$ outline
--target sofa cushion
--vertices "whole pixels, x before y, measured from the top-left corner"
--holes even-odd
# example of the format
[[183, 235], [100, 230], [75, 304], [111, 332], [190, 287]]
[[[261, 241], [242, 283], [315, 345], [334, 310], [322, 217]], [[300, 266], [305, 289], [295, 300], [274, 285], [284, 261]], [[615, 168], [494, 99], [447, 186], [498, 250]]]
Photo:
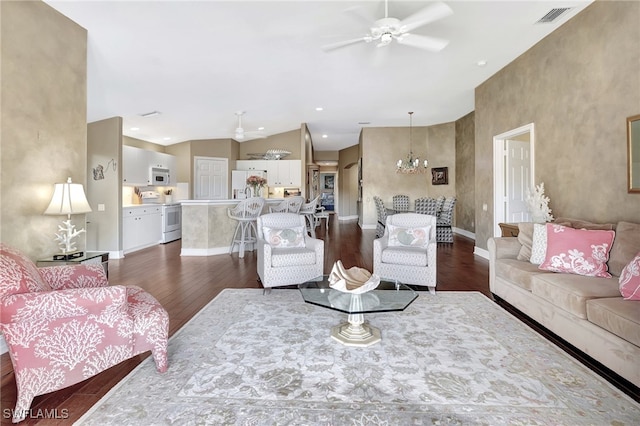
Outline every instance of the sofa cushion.
[[610, 253], [609, 266], [609, 270], [613, 275], [620, 276], [622, 270], [634, 257], [640, 250], [640, 224], [620, 221], [616, 227], [616, 236]]
[[533, 237], [534, 227], [534, 223], [530, 222], [522, 222], [517, 224], [519, 229], [517, 238], [522, 246], [519, 253], [517, 257], [518, 260], [526, 261], [530, 261]]
[[500, 259], [495, 262], [495, 271], [496, 277], [502, 278], [528, 291], [531, 291], [531, 281], [533, 277], [538, 274], [553, 274], [550, 272], [539, 270], [537, 265], [532, 264], [528, 262], [521, 261], [514, 259]]
[[591, 299], [619, 297], [618, 278], [611, 278], [589, 277], [571, 274], [567, 274], [550, 273], [548, 274], [537, 274], [532, 277], [531, 282], [531, 292], [550, 302], [556, 306], [583, 319], [587, 319], [586, 308], [586, 301]]
[[640, 301], [640, 251], [623, 270], [619, 278], [619, 286], [622, 297], [626, 300], [636, 300]]
[[419, 248], [409, 247], [387, 247], [382, 252], [381, 259], [382, 263], [386, 263], [400, 265], [425, 267], [428, 266], [428, 259], [427, 250]]
[[612, 298], [592, 299], [587, 302], [587, 319], [591, 322], [640, 347], [640, 301], [626, 301], [619, 297], [616, 298]]
[[595, 230], [573, 229], [565, 226], [554, 224], [547, 224], [547, 247], [545, 261], [540, 265], [540, 269], [557, 272], [600, 277], [611, 277], [607, 270], [607, 262], [615, 234], [612, 230]]
[[531, 250], [530, 263], [537, 265], [542, 264], [545, 259], [546, 255], [547, 247], [547, 229], [545, 224], [534, 223], [533, 240]]
[[559, 224], [570, 227], [575, 229], [598, 230], [615, 230], [617, 225], [610, 223], [594, 223], [587, 221], [578, 219], [566, 218], [557, 218], [553, 223]]

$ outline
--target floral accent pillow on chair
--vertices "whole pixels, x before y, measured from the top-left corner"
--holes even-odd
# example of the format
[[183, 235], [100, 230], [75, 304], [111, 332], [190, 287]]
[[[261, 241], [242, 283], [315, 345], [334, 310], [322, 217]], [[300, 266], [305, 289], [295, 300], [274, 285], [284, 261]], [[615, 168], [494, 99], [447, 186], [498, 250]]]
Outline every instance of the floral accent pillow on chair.
[[389, 247], [415, 247], [426, 248], [429, 242], [430, 226], [422, 227], [416, 227], [412, 228], [408, 227], [402, 227], [389, 224], [388, 226], [389, 234]]
[[611, 277], [608, 271], [607, 262], [609, 258], [609, 254], [615, 235], [615, 231], [575, 229], [555, 224], [547, 224], [547, 247], [545, 259], [539, 267], [539, 269], [556, 272], [607, 278]]
[[283, 248], [298, 248], [305, 247], [305, 239], [304, 241], [305, 230], [303, 226], [295, 227], [282, 229], [263, 227], [263, 231], [265, 239], [272, 247]]
[[640, 301], [640, 251], [631, 262], [625, 266], [620, 276], [619, 281], [620, 286], [619, 286], [621, 294], [625, 300], [636, 300]]

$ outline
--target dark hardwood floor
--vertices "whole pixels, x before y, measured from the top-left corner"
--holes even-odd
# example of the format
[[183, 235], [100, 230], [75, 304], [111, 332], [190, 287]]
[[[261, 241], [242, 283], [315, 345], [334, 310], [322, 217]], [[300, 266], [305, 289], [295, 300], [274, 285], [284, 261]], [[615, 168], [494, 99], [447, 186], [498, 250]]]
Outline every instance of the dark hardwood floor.
[[[262, 288], [257, 279], [255, 252], [246, 253], [244, 259], [239, 259], [237, 254], [202, 257], [180, 257], [181, 242], [177, 241], [128, 254], [124, 259], [111, 260], [109, 266], [109, 284], [134, 285], [142, 287], [156, 297], [169, 313], [171, 336], [221, 291], [226, 288]], [[32, 405], [32, 416], [21, 423], [25, 425], [70, 424], [81, 416], [147, 356], [146, 354], [126, 361], [94, 377], [59, 391], [36, 397]], [[491, 298], [488, 282], [488, 261], [473, 254], [474, 241], [464, 237], [455, 235], [453, 244], [439, 244], [438, 249], [437, 291], [477, 291]], [[357, 266], [373, 270], [373, 242], [376, 230], [361, 230], [355, 221], [338, 222], [332, 217], [328, 231], [323, 227], [317, 227], [317, 236], [325, 241], [325, 261], [324, 270], [328, 273], [336, 260], [340, 259], [347, 268]], [[14, 408], [16, 400], [16, 388], [12, 365], [8, 353], [1, 356], [2, 370], [1, 394], [2, 424], [10, 424], [10, 410]], [[53, 415], [56, 419], [42, 419]]]

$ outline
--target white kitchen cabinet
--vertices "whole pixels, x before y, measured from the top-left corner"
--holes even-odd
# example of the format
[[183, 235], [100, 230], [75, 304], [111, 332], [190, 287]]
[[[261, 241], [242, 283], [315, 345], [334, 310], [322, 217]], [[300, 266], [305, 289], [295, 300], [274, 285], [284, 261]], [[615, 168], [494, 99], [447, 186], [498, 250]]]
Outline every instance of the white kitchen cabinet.
[[125, 254], [134, 251], [159, 244], [162, 237], [162, 218], [160, 206], [146, 205], [144, 206], [123, 208], [123, 250]]
[[158, 152], [150, 152], [149, 168], [160, 168], [169, 170], [169, 180], [166, 186], [175, 186], [177, 183], [176, 162], [177, 164], [176, 158], [174, 155]]
[[279, 187], [284, 187], [301, 188], [302, 184], [301, 161], [299, 160], [272, 160], [274, 161], [269, 161], [267, 178], [270, 186]]
[[236, 160], [236, 170], [267, 170], [267, 166], [268, 160]]
[[149, 184], [149, 163], [151, 151], [129, 146], [123, 145], [122, 175], [123, 183], [126, 185], [135, 185], [144, 186]]
[[302, 188], [302, 179], [301, 160], [236, 160], [236, 170], [267, 170], [267, 185], [273, 187], [283, 187]]
[[150, 172], [151, 168], [160, 168], [169, 170], [169, 183], [165, 186], [175, 186], [177, 182], [176, 163], [177, 165], [176, 157], [169, 154], [147, 150], [131, 146], [123, 145], [123, 184], [128, 185], [145, 186], [150, 184]]

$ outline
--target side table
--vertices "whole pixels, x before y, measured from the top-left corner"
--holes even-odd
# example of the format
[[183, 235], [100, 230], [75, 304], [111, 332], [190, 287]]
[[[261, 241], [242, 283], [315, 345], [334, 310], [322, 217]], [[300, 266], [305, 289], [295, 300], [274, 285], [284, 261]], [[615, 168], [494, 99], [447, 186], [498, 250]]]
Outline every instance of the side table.
[[501, 236], [504, 237], [517, 237], [519, 233], [519, 228], [517, 223], [499, 223], [498, 225], [500, 226], [502, 234]]
[[84, 256], [76, 258], [63, 260], [55, 260], [51, 257], [46, 259], [41, 259], [37, 260], [36, 264], [38, 267], [42, 267], [60, 265], [87, 264], [102, 264], [103, 267], [108, 278], [108, 270], [109, 252], [93, 252], [89, 251], [84, 253]]

